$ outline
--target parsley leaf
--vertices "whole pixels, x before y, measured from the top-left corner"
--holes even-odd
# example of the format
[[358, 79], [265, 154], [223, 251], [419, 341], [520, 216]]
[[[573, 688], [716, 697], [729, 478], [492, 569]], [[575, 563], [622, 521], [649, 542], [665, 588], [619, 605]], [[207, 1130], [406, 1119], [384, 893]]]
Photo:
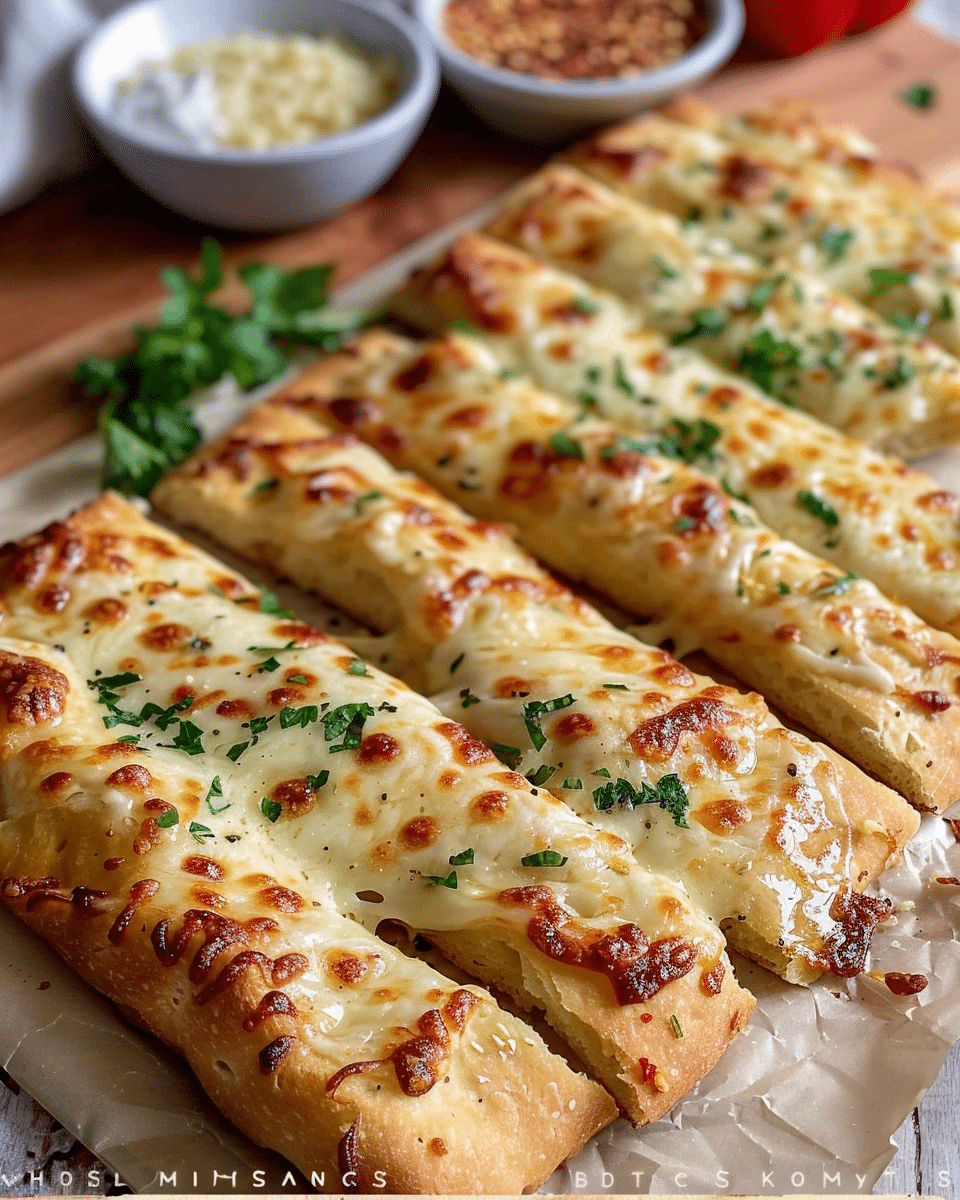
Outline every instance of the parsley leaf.
[[632, 809], [641, 805], [656, 804], [669, 813], [675, 825], [681, 828], [690, 828], [685, 818], [689, 807], [689, 800], [685, 789], [678, 775], [670, 774], [660, 778], [653, 787], [642, 781], [639, 790], [628, 780], [621, 777], [598, 788], [592, 793], [595, 807], [603, 812], [618, 806]]
[[319, 713], [316, 705], [308, 705], [297, 708], [286, 706], [279, 712], [279, 726], [285, 729], [296, 726], [304, 728], [318, 720]]
[[202, 730], [191, 721], [181, 721], [174, 741], [169, 747], [179, 749], [190, 755], [198, 755], [204, 753], [204, 748], [202, 744]]
[[554, 451], [561, 456], [574, 458], [580, 460], [584, 460], [584, 451], [581, 443], [564, 432], [558, 432], [551, 435], [550, 442]]
[[779, 274], [774, 277], [765, 281], [757, 286], [749, 293], [746, 303], [749, 311], [760, 314], [774, 294], [786, 280], [787, 276], [783, 274]]
[[777, 371], [801, 366], [802, 352], [798, 346], [786, 339], [778, 340], [771, 331], [764, 329], [754, 334], [742, 347], [738, 366], [742, 372], [763, 390], [772, 394], [774, 390], [774, 375]]
[[515, 770], [522, 760], [523, 753], [520, 749], [496, 742], [490, 742], [490, 748], [499, 760], [511, 770]]
[[260, 600], [259, 609], [261, 613], [283, 617], [291, 617], [293, 614], [281, 604], [276, 594], [266, 587], [260, 587]]
[[170, 828], [179, 824], [179, 816], [178, 812], [175, 808], [171, 807], [164, 810], [155, 820], [157, 827], [162, 828]]
[[328, 746], [328, 753], [335, 753], [355, 749], [360, 745], [363, 727], [367, 719], [375, 715], [373, 707], [366, 703], [353, 703], [340, 706], [324, 714], [320, 719], [324, 727], [324, 737], [326, 742], [333, 742], [338, 738], [343, 738], [339, 744]]
[[530, 783], [536, 787], [545, 785], [557, 771], [558, 767], [543, 764], [535, 770], [527, 773], [525, 777]]
[[582, 779], [575, 777], [569, 776], [565, 778], [560, 786], [565, 789], [574, 790], [582, 790], [583, 786]]
[[820, 234], [816, 243], [824, 252], [831, 263], [839, 261], [844, 257], [852, 240], [855, 236], [855, 231], [832, 225], [828, 225]]
[[523, 719], [530, 739], [535, 749], [539, 750], [545, 745], [547, 740], [540, 727], [540, 717], [545, 714], [564, 709], [574, 704], [576, 699], [570, 694], [547, 701], [531, 701], [523, 706]]
[[330, 774], [330, 770], [321, 770], [318, 774], [306, 776], [307, 785], [311, 791], [316, 791], [325, 786], [329, 779]]
[[467, 708], [473, 705], [481, 703], [481, 698], [473, 694], [468, 686], [461, 690], [459, 694], [461, 699], [461, 708]]
[[249, 264], [238, 271], [252, 296], [251, 310], [238, 316], [210, 301], [223, 282], [222, 250], [216, 241], [203, 240], [198, 279], [178, 268], [169, 268], [160, 275], [169, 292], [155, 326], [134, 329], [134, 349], [114, 359], [91, 357], [79, 364], [75, 377], [85, 395], [103, 398], [97, 421], [106, 443], [103, 485], [145, 496], [161, 474], [183, 459], [200, 443], [201, 435], [187, 402], [193, 393], [231, 374], [245, 391], [268, 381], [284, 370], [286, 359], [273, 343], [275, 335], [333, 350], [345, 332], [359, 327], [365, 319], [357, 314], [331, 314], [325, 307], [332, 266], [312, 267], [292, 272], [259, 264]]
[[223, 798], [222, 784], [219, 776], [215, 776], [206, 795], [205, 800], [211, 812], [215, 815], [220, 812], [231, 806], [229, 802], [216, 808], [211, 801]]
[[717, 336], [723, 333], [727, 326], [729, 316], [725, 310], [714, 307], [706, 307], [697, 310], [693, 315], [691, 324], [685, 329], [674, 334], [671, 340], [673, 345], [681, 345], [700, 336]]
[[458, 886], [458, 880], [456, 870], [449, 873], [446, 877], [430, 875], [423, 875], [422, 878], [433, 885], [447, 888], [452, 890], [456, 890]]
[[191, 821], [188, 827], [188, 832], [193, 836], [195, 840], [202, 843], [205, 840], [213, 839], [215, 835], [212, 830], [200, 823], [195, 821]]
[[811, 491], [802, 491], [797, 494], [797, 501], [812, 515], [820, 520], [829, 527], [835, 527], [839, 525], [839, 516], [836, 510], [826, 501]]
[[272, 823], [276, 823], [282, 812], [282, 807], [278, 802], [265, 796], [261, 801], [260, 808], [263, 815]]
[[348, 667], [348, 673], [359, 676], [368, 676], [367, 666], [362, 659], [358, 658], [353, 658]]
[[894, 287], [910, 283], [913, 278], [913, 273], [909, 271], [895, 270], [882, 267], [869, 270], [872, 287], [866, 302], [874, 300], [886, 291]]
[[449, 864], [454, 866], [465, 865], [470, 865], [474, 863], [475, 857], [473, 848], [468, 848], [458, 853], [450, 856], [448, 860]]
[[566, 864], [568, 857], [550, 849], [523, 856], [520, 863], [527, 867], [558, 867]]
[[933, 107], [937, 100], [937, 90], [933, 85], [921, 83], [915, 85], [901, 92], [901, 99], [906, 103], [918, 109], [928, 109]]

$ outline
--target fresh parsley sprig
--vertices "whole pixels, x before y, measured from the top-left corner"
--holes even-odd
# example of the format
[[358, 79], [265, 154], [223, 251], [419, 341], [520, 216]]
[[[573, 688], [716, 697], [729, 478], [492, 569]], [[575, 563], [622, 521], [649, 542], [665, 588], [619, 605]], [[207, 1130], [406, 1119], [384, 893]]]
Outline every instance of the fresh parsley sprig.
[[222, 248], [209, 237], [202, 242], [200, 272], [196, 279], [180, 268], [168, 268], [160, 275], [170, 294], [162, 305], [157, 326], [135, 328], [133, 350], [116, 358], [91, 357], [79, 364], [75, 377], [85, 395], [103, 398], [97, 420], [106, 443], [103, 485], [145, 496], [161, 475], [188, 455], [200, 443], [201, 435], [187, 401], [193, 393], [231, 375], [245, 391], [270, 381], [286, 367], [286, 359], [274, 339], [310, 344], [324, 350], [336, 348], [345, 333], [359, 328], [367, 318], [357, 312], [327, 310], [328, 287], [334, 269], [331, 263], [292, 271], [262, 263], [248, 263], [237, 270], [253, 301], [248, 311], [237, 315], [210, 301], [224, 282]]

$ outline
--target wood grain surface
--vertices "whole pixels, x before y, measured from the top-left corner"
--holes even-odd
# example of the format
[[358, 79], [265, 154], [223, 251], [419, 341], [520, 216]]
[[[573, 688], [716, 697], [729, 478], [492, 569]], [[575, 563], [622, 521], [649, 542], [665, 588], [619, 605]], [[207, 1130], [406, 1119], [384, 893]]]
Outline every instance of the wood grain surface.
[[[159, 208], [106, 164], [0, 220], [0, 476], [91, 429], [96, 411], [70, 388], [69, 380], [78, 359], [93, 353], [116, 353], [124, 347], [131, 324], [152, 319], [162, 290], [156, 275], [164, 265], [194, 263], [202, 228]], [[815, 100], [877, 141], [889, 158], [911, 165], [940, 187], [960, 189], [960, 48], [906, 19], [791, 63], [741, 62], [700, 91], [705, 99], [728, 111], [783, 95]], [[348, 283], [406, 245], [474, 209], [540, 163], [543, 153], [509, 143], [481, 127], [453, 98], [444, 95], [419, 144], [396, 175], [378, 194], [326, 223], [300, 232], [265, 239], [222, 234], [228, 264], [260, 257], [289, 267], [333, 259], [338, 263], [337, 283]], [[0, 1088], [0, 1195], [117, 1194], [115, 1179], [14, 1084]], [[960, 1050], [956, 1046], [940, 1078], [897, 1135], [899, 1151], [875, 1191], [960, 1197]], [[934, 84], [940, 100], [932, 110], [914, 110], [899, 98], [904, 89], [919, 82]], [[60, 1172], [72, 1175], [69, 1185], [60, 1185]]]

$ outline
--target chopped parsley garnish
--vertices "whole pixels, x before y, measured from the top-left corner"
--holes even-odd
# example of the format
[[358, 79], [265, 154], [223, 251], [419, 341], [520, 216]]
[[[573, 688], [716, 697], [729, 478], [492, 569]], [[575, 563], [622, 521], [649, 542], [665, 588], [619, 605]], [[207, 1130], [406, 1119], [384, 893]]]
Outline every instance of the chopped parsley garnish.
[[706, 307], [697, 310], [694, 314], [690, 325], [685, 329], [674, 334], [671, 340], [674, 345], [681, 345], [700, 336], [718, 336], [725, 331], [728, 321], [728, 315], [725, 310], [714, 307]]
[[832, 225], [828, 225], [821, 233], [817, 240], [817, 244], [824, 252], [831, 263], [839, 261], [844, 257], [852, 240], [855, 236], [855, 231]]
[[309, 681], [306, 675], [297, 673], [289, 676], [288, 675], [287, 682], [292, 683], [300, 685], [308, 685]]
[[130, 672], [88, 681], [88, 686], [92, 689], [97, 690], [99, 702], [109, 707], [113, 707], [121, 698], [115, 691], [116, 688], [124, 687], [141, 680], [143, 676]]
[[259, 609], [261, 613], [283, 617], [291, 617], [293, 614], [281, 604], [276, 594], [266, 587], [259, 588], [260, 598]]
[[191, 821], [188, 827], [188, 832], [193, 836], [195, 840], [202, 843], [205, 840], [213, 839], [215, 836], [212, 830], [200, 823], [195, 821]]
[[878, 378], [886, 390], [894, 390], [905, 385], [914, 379], [916, 375], [916, 368], [901, 355], [898, 355], [893, 365], [885, 371], [869, 369], [864, 373]]
[[849, 589], [850, 583], [860, 578], [859, 574], [855, 572], [848, 572], [844, 575], [837, 578], [830, 583], [815, 590], [810, 593], [811, 598], [821, 598], [833, 595], [841, 595], [846, 593]]
[[783, 581], [778, 582], [778, 589], [781, 595], [786, 595], [791, 594], [792, 590], [791, 586]]
[[572, 307], [579, 313], [585, 315], [594, 315], [600, 311], [599, 306], [587, 297], [577, 296], [572, 302]]
[[469, 335], [478, 335], [482, 332], [474, 323], [462, 318], [457, 318], [450, 321], [449, 325], [451, 329], [457, 332]]
[[650, 257], [652, 262], [663, 279], [671, 280], [679, 278], [679, 273], [671, 267], [658, 255], [655, 254]]
[[256, 669], [258, 673], [267, 673], [275, 671], [280, 668], [281, 664], [279, 660], [275, 656], [271, 656], [258, 665]]
[[282, 807], [278, 802], [267, 797], [265, 797], [261, 800], [260, 809], [262, 813], [271, 823], [276, 823], [282, 812]]
[[325, 742], [334, 742], [339, 736], [343, 739], [339, 744], [328, 746], [329, 754], [358, 748], [361, 741], [363, 727], [366, 719], [375, 715], [373, 707], [366, 703], [341, 705], [322, 716], [321, 720], [324, 726]]
[[689, 828], [686, 817], [689, 806], [688, 796], [678, 775], [670, 774], [660, 778], [653, 787], [642, 781], [639, 790], [628, 780], [620, 777], [593, 791], [594, 806], [599, 810], [610, 810], [617, 806], [632, 809], [641, 805], [656, 804], [669, 813], [675, 825], [681, 828]]
[[452, 662], [449, 669], [451, 675], [462, 665], [465, 658], [465, 652], [461, 652]]
[[781, 237], [784, 231], [782, 227], [773, 223], [767, 222], [761, 228], [759, 235], [760, 241], [770, 241]]
[[319, 714], [317, 706], [313, 705], [308, 705], [297, 708], [288, 705], [281, 709], [279, 716], [279, 726], [284, 729], [297, 726], [304, 728], [318, 720]]
[[839, 516], [836, 510], [826, 501], [811, 491], [802, 491], [797, 494], [797, 501], [813, 516], [820, 520], [828, 527], [837, 527], [839, 523]]
[[591, 773], [592, 775], [600, 777], [611, 778], [609, 770], [605, 768], [599, 768]]
[[219, 776], [215, 776], [205, 797], [205, 801], [211, 812], [215, 815], [220, 812], [231, 806], [229, 802], [218, 807], [214, 807], [213, 800], [223, 798], [223, 793], [221, 780]]
[[172, 744], [168, 748], [175, 748], [181, 750], [190, 755], [198, 755], [204, 753], [204, 748], [202, 742], [202, 730], [191, 721], [180, 721], [177, 734]]
[[543, 764], [535, 770], [527, 773], [525, 777], [532, 785], [537, 787], [545, 785], [553, 775], [557, 772], [558, 768], [547, 764]]
[[226, 752], [227, 757], [232, 761], [237, 762], [245, 751], [250, 747], [251, 741], [235, 744]]
[[134, 745], [138, 745], [142, 735], [138, 734], [133, 735], [125, 735], [115, 739], [119, 743]]
[[360, 516], [365, 505], [370, 502], [382, 498], [383, 493], [374, 490], [363, 494], [357, 498], [354, 504], [354, 515]]
[[523, 856], [520, 863], [527, 867], [559, 867], [566, 864], [568, 857], [550, 849]]
[[257, 483], [253, 488], [250, 494], [251, 498], [266, 492], [274, 491], [279, 487], [280, 483], [279, 479], [275, 478], [265, 478]]
[[461, 707], [465, 709], [481, 702], [481, 698], [473, 694], [468, 686], [460, 691]]
[[135, 329], [133, 350], [116, 358], [90, 357], [79, 365], [75, 377], [86, 395], [103, 399], [97, 420], [106, 443], [103, 485], [145, 496], [160, 476], [183, 459], [200, 443], [201, 435], [187, 400], [192, 394], [230, 374], [244, 391], [268, 382], [285, 369], [286, 359], [274, 343], [276, 336], [330, 350], [340, 344], [343, 333], [361, 326], [365, 319], [356, 314], [326, 311], [328, 285], [334, 269], [328, 264], [290, 272], [261, 263], [248, 263], [237, 271], [253, 302], [241, 315], [210, 302], [223, 283], [222, 250], [215, 240], [207, 238], [202, 242], [200, 274], [196, 280], [180, 268], [167, 268], [160, 275], [169, 292], [155, 326]]
[[584, 451], [581, 443], [564, 432], [558, 432], [551, 435], [550, 443], [554, 451], [562, 456], [584, 460]]
[[592, 392], [586, 390], [582, 390], [577, 393], [576, 398], [581, 407], [587, 412], [595, 412], [599, 410], [601, 406], [598, 397]]
[[518, 748], [495, 742], [491, 742], [490, 748], [499, 760], [512, 770], [515, 770], [519, 765], [523, 756], [523, 752]]
[[798, 346], [786, 339], [780, 341], [766, 328], [754, 334], [742, 347], [739, 362], [740, 370], [764, 391], [773, 394], [773, 378], [776, 371], [800, 367], [802, 362], [802, 351]]
[[913, 278], [913, 273], [908, 271], [896, 270], [880, 267], [882, 268], [874, 268], [869, 271], [872, 287], [866, 302], [874, 300], [888, 290], [894, 287], [910, 283]]
[[628, 691], [630, 690], [629, 686], [621, 683], [605, 683], [601, 686], [608, 690], [624, 690]]
[[569, 776], [565, 778], [560, 786], [564, 789], [575, 790], [582, 790], [583, 786], [582, 780], [577, 777]]
[[947, 320], [952, 320], [955, 315], [955, 308], [951, 296], [944, 292], [941, 297], [939, 314], [942, 319]]
[[682, 1027], [678, 1017], [674, 1014], [671, 1014], [668, 1019], [668, 1024], [675, 1037], [679, 1039], [684, 1036]]
[[677, 448], [675, 456], [692, 465], [702, 458], [712, 461], [714, 456], [714, 449], [722, 434], [721, 428], [713, 422], [703, 418], [690, 422], [674, 417], [668, 425], [668, 437], [675, 443]]
[[430, 884], [454, 890], [458, 889], [458, 880], [456, 870], [449, 873], [446, 877], [430, 875], [423, 875], [422, 878]]
[[748, 295], [746, 303], [749, 311], [760, 314], [774, 294], [786, 280], [787, 276], [783, 274], [779, 274], [755, 287]]
[[368, 673], [366, 665], [361, 658], [353, 658], [347, 669], [348, 673], [359, 676], [367, 676]]
[[683, 533], [692, 531], [697, 527], [697, 523], [696, 519], [687, 515], [679, 517], [674, 523], [673, 528], [677, 533]]
[[473, 848], [468, 848], [458, 853], [453, 855], [448, 858], [448, 863], [453, 866], [470, 865], [474, 863], [475, 857]]
[[325, 786], [329, 779], [330, 771], [325, 769], [314, 775], [306, 775], [306, 781], [308, 788], [312, 791], [316, 791]]
[[574, 704], [576, 699], [570, 694], [547, 701], [531, 701], [523, 706], [523, 719], [530, 739], [535, 749], [539, 750], [545, 745], [547, 740], [540, 727], [540, 718], [546, 714], [564, 709]]
[[166, 809], [155, 819], [156, 825], [160, 828], [170, 828], [179, 824], [179, 816], [178, 812], [175, 808], [171, 807]]
[[914, 108], [925, 110], [933, 107], [937, 100], [937, 90], [932, 84], [921, 83], [912, 86], [899, 94], [902, 100]]
[[614, 366], [614, 383], [617, 388], [631, 399], [636, 399], [637, 395], [636, 390], [634, 386], [627, 375], [623, 361], [619, 356], [615, 359]]
[[503, 367], [496, 373], [501, 380], [512, 380], [520, 377], [521, 373], [518, 369], [511, 367]]

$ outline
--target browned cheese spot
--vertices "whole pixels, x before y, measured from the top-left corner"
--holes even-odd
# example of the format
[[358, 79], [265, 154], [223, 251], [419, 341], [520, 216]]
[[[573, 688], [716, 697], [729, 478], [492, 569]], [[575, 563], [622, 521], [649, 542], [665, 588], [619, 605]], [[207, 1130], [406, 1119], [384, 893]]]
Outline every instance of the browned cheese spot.
[[143, 645], [152, 650], [163, 652], [182, 651], [189, 643], [192, 637], [191, 632], [187, 627], [173, 622], [159, 624], [141, 634], [139, 639]]
[[0, 703], [6, 706], [6, 721], [13, 726], [37, 726], [54, 720], [62, 715], [65, 709], [69, 685], [66, 677], [43, 661], [6, 652], [0, 652]]
[[130, 763], [119, 768], [106, 778], [105, 783], [109, 786], [137, 791], [147, 791], [153, 782], [151, 774], [147, 768], [137, 763]]
[[84, 609], [81, 615], [86, 619], [96, 624], [115, 625], [127, 615], [127, 606], [122, 600], [111, 597], [107, 597], [89, 605]]
[[402, 826], [399, 833], [400, 840], [409, 850], [421, 850], [427, 848], [435, 842], [439, 834], [439, 825], [433, 817], [427, 816], [422, 816], [411, 819]]
[[399, 742], [387, 733], [375, 733], [363, 738], [357, 752], [357, 761], [364, 766], [380, 766], [392, 762], [400, 756], [401, 750]]
[[496, 758], [491, 751], [476, 739], [471, 736], [460, 724], [452, 722], [445, 722], [435, 727], [438, 732], [452, 744], [455, 759], [462, 764], [470, 766], [492, 761]]
[[307, 813], [315, 804], [315, 794], [305, 779], [289, 779], [281, 782], [274, 786], [271, 793], [271, 798], [279, 804], [286, 815], [297, 817]]
[[665, 761], [675, 754], [683, 734], [699, 735], [709, 731], [718, 731], [737, 720], [737, 713], [719, 700], [702, 695], [679, 703], [665, 713], [652, 717], [641, 723], [628, 739], [631, 747], [638, 756], [647, 761]]
[[768, 463], [752, 471], [749, 477], [749, 485], [762, 489], [773, 489], [781, 487], [790, 482], [795, 476], [794, 470], [789, 464], [782, 462]]
[[70, 773], [64, 772], [57, 772], [48, 776], [42, 780], [39, 786], [39, 790], [45, 794], [53, 794], [64, 789], [72, 783], [73, 777]]
[[570, 744], [583, 738], [591, 736], [595, 732], [596, 727], [592, 719], [584, 713], [570, 713], [559, 718], [551, 728], [551, 739], [562, 744]]
[[733, 832], [740, 826], [751, 821], [751, 812], [747, 806], [732, 799], [722, 799], [704, 805], [690, 812], [691, 818], [710, 832], [718, 836], [724, 836]]
[[503, 819], [509, 811], [511, 802], [507, 794], [500, 791], [490, 791], [482, 794], [472, 801], [469, 808], [469, 812], [472, 819], [477, 822], [493, 822]]

